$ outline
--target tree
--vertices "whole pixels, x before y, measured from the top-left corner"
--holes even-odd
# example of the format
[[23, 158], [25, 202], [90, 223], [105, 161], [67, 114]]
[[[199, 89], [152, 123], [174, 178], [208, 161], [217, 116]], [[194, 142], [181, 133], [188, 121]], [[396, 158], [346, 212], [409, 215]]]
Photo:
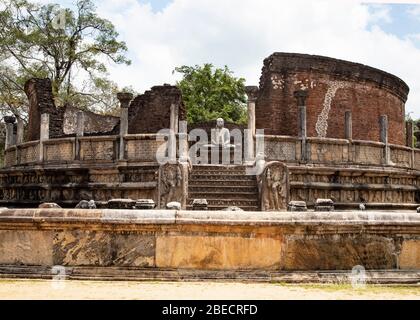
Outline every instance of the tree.
[[[127, 50], [125, 43], [117, 40], [118, 34], [111, 22], [98, 16], [95, 12], [95, 8], [91, 0], [78, 0], [75, 4], [75, 10], [63, 9], [58, 5], [54, 4], [42, 5], [31, 3], [26, 0], [4, 0], [0, 13], [0, 52], [4, 55], [0, 67], [0, 89], [7, 88], [11, 90], [22, 89], [23, 83], [31, 77], [47, 77], [52, 80], [53, 92], [59, 104], [78, 102], [85, 103], [81, 107], [89, 108], [98, 102], [98, 94], [102, 89], [116, 86], [107, 79], [107, 70], [106, 63], [129, 64], [130, 62], [124, 55]], [[3, 96], [2, 105], [7, 106], [12, 110], [18, 106], [22, 101], [14, 101]], [[110, 108], [110, 101], [101, 100], [100, 103]], [[80, 88], [76, 83], [83, 83], [84, 87]]]
[[246, 111], [245, 104], [246, 100], [245, 93], [245, 80], [242, 78], [235, 78], [232, 71], [230, 71], [226, 65], [223, 69], [219, 68], [214, 68], [212, 64], [205, 64], [202, 66], [185, 66], [177, 67], [175, 71], [180, 73], [184, 76], [177, 84], [182, 93], [184, 102], [187, 108], [187, 117], [189, 123], [196, 123], [204, 121], [213, 120], [220, 117], [229, 122], [242, 123], [246, 122]]

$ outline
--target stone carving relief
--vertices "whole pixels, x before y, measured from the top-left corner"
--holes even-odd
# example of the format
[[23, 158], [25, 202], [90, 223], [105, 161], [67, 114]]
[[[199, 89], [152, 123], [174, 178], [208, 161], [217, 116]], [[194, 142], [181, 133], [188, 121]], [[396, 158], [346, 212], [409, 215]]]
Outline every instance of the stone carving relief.
[[332, 101], [334, 98], [338, 89], [347, 87], [347, 83], [340, 81], [328, 81], [328, 88], [324, 99], [323, 106], [321, 113], [318, 118], [316, 125], [316, 131], [319, 137], [323, 138], [326, 137], [328, 128], [328, 119]]
[[167, 163], [160, 166], [159, 171], [159, 193], [158, 206], [161, 208], [165, 208], [168, 203], [176, 201], [180, 203], [184, 209], [186, 205], [188, 177], [188, 166], [180, 163]]
[[283, 210], [287, 208], [289, 193], [288, 169], [284, 164], [279, 162], [274, 161], [267, 163], [262, 174], [260, 178], [261, 210], [264, 211], [270, 211]]

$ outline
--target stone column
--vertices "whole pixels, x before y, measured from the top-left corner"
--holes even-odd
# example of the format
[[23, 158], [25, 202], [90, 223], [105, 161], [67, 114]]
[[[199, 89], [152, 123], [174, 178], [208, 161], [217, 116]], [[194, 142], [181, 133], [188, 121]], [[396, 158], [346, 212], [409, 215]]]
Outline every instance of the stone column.
[[44, 159], [44, 141], [48, 140], [49, 138], [49, 118], [50, 118], [49, 114], [41, 114], [40, 133], [40, 144], [39, 142], [40, 147], [39, 154], [39, 160], [41, 163]]
[[5, 115], [4, 120], [6, 124], [6, 130], [5, 149], [6, 149], [14, 145], [15, 145], [14, 125], [16, 118], [13, 116], [6, 116]]
[[255, 104], [258, 96], [259, 88], [256, 86], [248, 86], [245, 88], [248, 99], [247, 107], [248, 115], [248, 125], [247, 130], [245, 136], [245, 162], [251, 162], [255, 159], [254, 144], [254, 137], [256, 132], [256, 127], [255, 120], [256, 122], [255, 111]]
[[189, 157], [188, 136], [187, 121], [180, 121], [179, 124], [179, 154], [180, 162], [188, 162]]
[[413, 148], [414, 146], [414, 141], [413, 136], [414, 138], [414, 133], [413, 122], [411, 121], [407, 121], [406, 124], [406, 146]]
[[306, 99], [308, 96], [308, 91], [306, 90], [298, 90], [294, 92], [294, 97], [295, 97], [297, 101], [299, 120], [298, 118], [299, 124], [298, 135], [301, 139], [302, 141], [302, 145], [301, 160], [306, 161], [307, 159], [307, 132], [306, 109]]
[[352, 112], [350, 111], [346, 111], [345, 114], [345, 139], [352, 140]]
[[80, 160], [80, 142], [79, 137], [83, 137], [84, 135], [84, 131], [85, 113], [82, 111], [78, 111], [76, 115], [76, 136], [74, 150], [75, 160]]
[[170, 161], [175, 161], [176, 159], [176, 136], [178, 132], [178, 115], [179, 109], [178, 105], [175, 104], [171, 104], [170, 109], [170, 131], [168, 141], [168, 157]]
[[128, 134], [128, 111], [129, 105], [131, 101], [133, 98], [133, 93], [121, 92], [117, 93], [117, 97], [120, 103], [120, 126], [119, 149], [119, 160], [124, 160], [125, 158], [125, 149], [124, 136]]
[[24, 123], [22, 119], [18, 118], [17, 119], [17, 131], [16, 140], [16, 144], [22, 144], [24, 141]]
[[390, 154], [389, 155], [388, 136], [388, 119], [387, 115], [383, 115], [381, 116], [380, 117], [380, 142], [384, 143], [385, 145], [384, 154], [384, 158], [383, 160], [384, 164], [389, 164], [390, 160], [389, 158]]

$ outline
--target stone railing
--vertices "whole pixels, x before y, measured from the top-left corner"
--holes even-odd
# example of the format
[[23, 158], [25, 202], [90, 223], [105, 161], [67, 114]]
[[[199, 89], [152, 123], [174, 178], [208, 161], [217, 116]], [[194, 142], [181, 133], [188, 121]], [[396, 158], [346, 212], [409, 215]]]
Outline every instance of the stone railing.
[[11, 146], [5, 150], [4, 167], [9, 167], [34, 164], [75, 163], [102, 163], [119, 161], [152, 162], [156, 162], [156, 156], [159, 152], [163, 157], [167, 146], [160, 147], [166, 143], [163, 137], [159, 139], [156, 134], [141, 134], [137, 135], [126, 135], [123, 140], [124, 146], [124, 153], [120, 158], [120, 141], [119, 136], [104, 136], [78, 137], [51, 139], [42, 141], [33, 141]]
[[[157, 155], [164, 156], [167, 151], [167, 144], [163, 134], [160, 138], [157, 134], [138, 134], [134, 135], [127, 135], [121, 140], [119, 136], [91, 136], [64, 138], [28, 142], [18, 145], [11, 146], [5, 150], [4, 165], [6, 167], [44, 163], [87, 163], [125, 161], [130, 162], [155, 163]], [[337, 165], [387, 166], [391, 167], [420, 170], [420, 149], [369, 141], [308, 137], [303, 144], [303, 139], [297, 137], [264, 135], [264, 156], [267, 161], [279, 161], [289, 163], [307, 163], [312, 164]], [[120, 147], [121, 141], [124, 145]]]
[[265, 157], [267, 161], [278, 161], [294, 163], [301, 163], [341, 165], [389, 166], [394, 167], [420, 170], [420, 149], [369, 141], [307, 137], [303, 145], [303, 138], [284, 136], [274, 136], [266, 135], [264, 138]]

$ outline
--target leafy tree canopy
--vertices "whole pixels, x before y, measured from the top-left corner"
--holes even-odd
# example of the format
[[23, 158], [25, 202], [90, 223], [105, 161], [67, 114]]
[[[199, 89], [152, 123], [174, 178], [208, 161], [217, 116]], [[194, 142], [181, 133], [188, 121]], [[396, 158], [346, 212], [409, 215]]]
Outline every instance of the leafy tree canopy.
[[189, 123], [196, 123], [210, 120], [214, 120], [220, 117], [229, 122], [242, 123], [246, 122], [246, 109], [245, 104], [246, 100], [245, 93], [245, 80], [242, 78], [235, 78], [227, 66], [223, 68], [216, 68], [211, 64], [205, 64], [202, 66], [197, 65], [193, 67], [189, 66], [176, 67], [175, 71], [180, 73], [184, 76], [177, 84], [182, 93], [184, 102], [187, 108], [187, 117]]
[[95, 8], [91, 0], [79, 0], [75, 2], [74, 10], [62, 8], [55, 4], [40, 5], [24, 0], [3, 0], [0, 6], [0, 106], [19, 116], [20, 108], [26, 104], [26, 98], [22, 91], [24, 82], [31, 77], [47, 77], [52, 80], [53, 92], [57, 99], [58, 104], [73, 103], [79, 107], [85, 108], [104, 109], [110, 108], [116, 102], [103, 94], [105, 92], [118, 91], [117, 85], [107, 79], [107, 63], [127, 64], [131, 63], [125, 56], [127, 48], [124, 42], [118, 40], [118, 34], [111, 22], [98, 16], [95, 12]]

